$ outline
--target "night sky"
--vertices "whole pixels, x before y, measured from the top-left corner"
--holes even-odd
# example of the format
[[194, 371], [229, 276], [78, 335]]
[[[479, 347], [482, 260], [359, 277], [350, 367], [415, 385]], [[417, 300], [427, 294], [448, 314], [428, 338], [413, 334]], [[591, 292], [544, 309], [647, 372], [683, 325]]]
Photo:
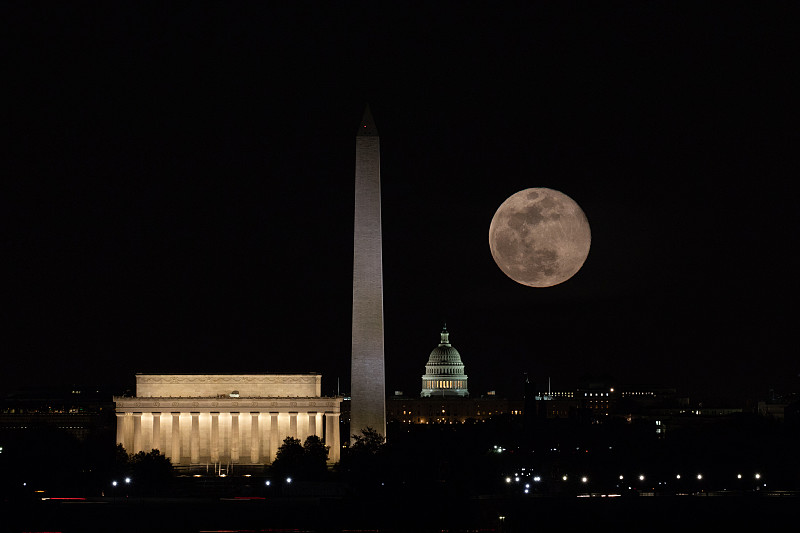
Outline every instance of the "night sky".
[[[782, 392], [800, 389], [797, 337], [797, 210], [791, 185], [797, 180], [798, 16], [784, 4], [769, 2], [646, 2], [469, 4], [450, 3], [295, 4], [280, 10], [269, 3], [84, 4], [7, 2], [2, 6], [4, 63], [4, 150], [0, 196], [2, 263], [2, 393], [28, 386], [80, 383], [132, 388], [134, 372], [322, 372], [324, 394], [349, 391], [355, 132], [368, 101], [381, 137], [386, 388], [417, 396], [425, 364], [445, 321], [466, 366], [472, 394], [520, 395], [523, 372], [557, 389], [600, 380], [675, 387], [695, 399], [718, 396], [764, 397], [770, 387]], [[549, 187], [568, 194], [584, 209], [592, 230], [592, 249], [580, 273], [562, 285], [540, 290], [514, 283], [495, 266], [488, 247], [488, 223], [506, 197], [528, 187]]]

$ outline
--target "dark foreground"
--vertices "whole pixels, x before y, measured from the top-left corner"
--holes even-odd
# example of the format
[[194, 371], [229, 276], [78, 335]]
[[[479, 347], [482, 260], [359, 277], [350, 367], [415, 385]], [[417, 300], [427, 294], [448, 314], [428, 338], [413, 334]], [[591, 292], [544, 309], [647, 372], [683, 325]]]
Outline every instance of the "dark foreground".
[[797, 494], [775, 493], [737, 495], [674, 496], [601, 498], [554, 497], [445, 499], [400, 497], [375, 499], [331, 498], [211, 499], [135, 499], [123, 500], [107, 498], [80, 500], [28, 502], [3, 511], [4, 523], [0, 529], [11, 532], [138, 532], [171, 531], [201, 532], [222, 531], [379, 531], [383, 532], [474, 531], [520, 532], [529, 531], [671, 531], [684, 529], [711, 528], [715, 531], [765, 530], [794, 520], [800, 506]]

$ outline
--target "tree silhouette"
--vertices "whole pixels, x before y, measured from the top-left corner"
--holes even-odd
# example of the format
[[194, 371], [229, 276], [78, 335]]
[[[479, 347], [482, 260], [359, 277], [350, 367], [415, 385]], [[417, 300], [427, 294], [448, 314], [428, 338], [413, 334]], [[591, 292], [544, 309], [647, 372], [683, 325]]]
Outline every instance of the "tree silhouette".
[[174, 471], [170, 460], [157, 449], [153, 449], [149, 452], [142, 451], [133, 455], [130, 460], [132, 475], [136, 481], [138, 487], [143, 488], [146, 492], [157, 493], [168, 485], [172, 479]]
[[368, 426], [361, 430], [362, 435], [353, 434], [354, 443], [351, 447], [352, 451], [358, 454], [374, 455], [377, 454], [385, 443], [385, 438], [376, 430]]
[[135, 454], [128, 454], [122, 445], [118, 444], [115, 450], [115, 458], [113, 472], [119, 483], [126, 477], [131, 478], [132, 482], [131, 490], [140, 493], [158, 494], [165, 491], [169, 488], [174, 477], [174, 469], [170, 459], [165, 456], [157, 449], [153, 449], [149, 452], [141, 451]]
[[299, 439], [289, 436], [287, 436], [277, 450], [276, 457], [271, 466], [271, 470], [274, 475], [298, 475], [301, 471], [303, 463], [304, 449]]
[[384, 461], [385, 437], [369, 426], [361, 430], [361, 435], [353, 434], [353, 443], [343, 456], [340, 468], [357, 490], [368, 490], [378, 482], [380, 477], [385, 474]]
[[304, 466], [303, 470], [306, 475], [311, 478], [317, 478], [325, 474], [327, 470], [327, 464], [329, 447], [325, 445], [320, 437], [315, 435], [310, 435], [306, 440], [303, 446], [304, 450], [303, 462]]
[[271, 470], [274, 475], [283, 476], [293, 476], [305, 479], [317, 479], [323, 476], [327, 471], [328, 447], [324, 445], [320, 437], [313, 435], [307, 438], [303, 445], [299, 439], [292, 437], [286, 437], [282, 445], [278, 448], [275, 461], [272, 462]]

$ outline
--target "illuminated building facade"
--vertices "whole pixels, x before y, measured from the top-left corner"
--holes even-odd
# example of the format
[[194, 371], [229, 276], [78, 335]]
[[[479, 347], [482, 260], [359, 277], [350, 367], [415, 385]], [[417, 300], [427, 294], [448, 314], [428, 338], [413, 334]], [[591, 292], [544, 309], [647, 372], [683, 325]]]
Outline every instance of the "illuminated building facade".
[[381, 209], [380, 178], [380, 148], [378, 132], [368, 107], [362, 119], [356, 139], [353, 283], [350, 434], [356, 434], [367, 426], [386, 436], [385, 379], [384, 356]]
[[156, 374], [136, 374], [136, 397], [113, 397], [116, 408], [116, 441], [130, 453], [159, 449], [176, 465], [238, 464], [261, 465], [272, 462], [280, 445], [288, 435], [303, 441], [310, 435], [320, 436], [329, 448], [329, 462], [338, 462], [340, 457], [339, 421], [341, 397], [321, 397], [321, 374], [238, 374], [234, 375]]
[[426, 370], [422, 378], [422, 387], [420, 395], [422, 398], [454, 396], [459, 397], [469, 397], [468, 380], [460, 354], [449, 342], [449, 334], [445, 326], [442, 331], [439, 345], [432, 351], [426, 364]]

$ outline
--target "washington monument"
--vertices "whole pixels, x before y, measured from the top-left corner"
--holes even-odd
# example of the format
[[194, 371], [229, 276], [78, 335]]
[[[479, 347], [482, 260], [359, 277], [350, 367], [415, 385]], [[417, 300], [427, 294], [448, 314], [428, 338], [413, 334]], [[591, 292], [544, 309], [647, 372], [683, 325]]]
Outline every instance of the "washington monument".
[[383, 310], [381, 203], [380, 190], [380, 154], [379, 137], [370, 110], [367, 106], [356, 137], [355, 191], [353, 289], [351, 384], [351, 413], [350, 434], [360, 434], [361, 430], [369, 426], [385, 437], [386, 432]]

